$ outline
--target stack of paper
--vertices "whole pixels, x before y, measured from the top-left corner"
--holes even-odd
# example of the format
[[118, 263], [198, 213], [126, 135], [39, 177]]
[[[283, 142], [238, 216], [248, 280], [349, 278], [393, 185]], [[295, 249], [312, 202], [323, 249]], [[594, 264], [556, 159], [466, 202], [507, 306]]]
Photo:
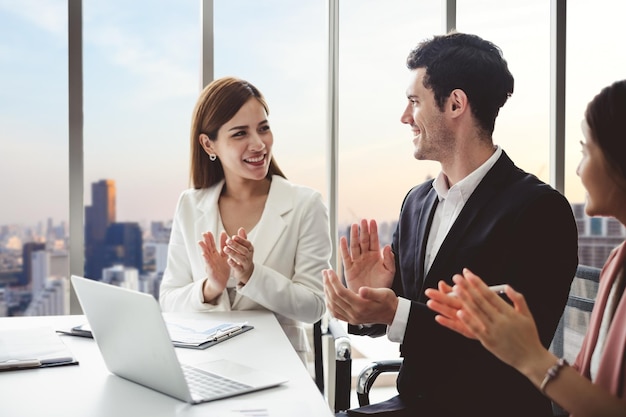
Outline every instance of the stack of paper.
[[78, 364], [72, 353], [59, 336], [52, 328], [44, 327], [39, 327], [35, 328], [13, 329], [6, 329], [0, 330], [0, 371], [18, 369], [23, 369], [56, 366], [63, 365]]

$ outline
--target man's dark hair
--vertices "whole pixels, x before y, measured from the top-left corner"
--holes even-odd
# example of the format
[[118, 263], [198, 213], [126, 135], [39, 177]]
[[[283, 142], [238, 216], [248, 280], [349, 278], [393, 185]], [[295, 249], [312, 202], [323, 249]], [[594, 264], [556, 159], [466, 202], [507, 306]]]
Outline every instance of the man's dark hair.
[[407, 59], [407, 67], [412, 70], [425, 67], [426, 73], [423, 79], [424, 87], [432, 90], [438, 107], [442, 110], [446, 100], [454, 89], [462, 89], [468, 98], [473, 115], [477, 120], [481, 128], [491, 135], [494, 129], [495, 121], [500, 109], [513, 92], [514, 80], [506, 62], [499, 47], [475, 35], [453, 32], [444, 35], [440, 35], [424, 41], [411, 51]]

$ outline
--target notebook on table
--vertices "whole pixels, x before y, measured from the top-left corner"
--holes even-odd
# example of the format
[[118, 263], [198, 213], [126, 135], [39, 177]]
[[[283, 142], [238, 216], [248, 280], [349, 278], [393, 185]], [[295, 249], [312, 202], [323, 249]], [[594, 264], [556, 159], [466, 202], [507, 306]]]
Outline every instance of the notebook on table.
[[288, 380], [280, 376], [260, 371], [227, 359], [221, 358], [195, 366], [180, 363], [171, 340], [157, 300], [151, 295], [72, 275], [71, 280], [92, 333], [107, 367], [113, 374], [189, 403], [195, 404], [238, 395], [280, 385]]

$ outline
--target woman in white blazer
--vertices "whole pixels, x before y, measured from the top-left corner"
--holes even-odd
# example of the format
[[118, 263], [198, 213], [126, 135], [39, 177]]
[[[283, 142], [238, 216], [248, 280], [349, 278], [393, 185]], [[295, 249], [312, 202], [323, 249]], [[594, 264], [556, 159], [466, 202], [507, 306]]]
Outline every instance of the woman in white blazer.
[[248, 82], [227, 76], [214, 81], [203, 90], [194, 110], [191, 133], [191, 181], [194, 187], [181, 193], [175, 213], [168, 250], [168, 259], [160, 289], [160, 303], [164, 311], [186, 311], [203, 312], [237, 310], [266, 309], [274, 312], [287, 336], [304, 362], [309, 346], [302, 322], [313, 323], [320, 319], [325, 311], [321, 270], [330, 268], [331, 244], [327, 210], [318, 191], [288, 182], [272, 156], [273, 137], [267, 118], [268, 108], [261, 93]]

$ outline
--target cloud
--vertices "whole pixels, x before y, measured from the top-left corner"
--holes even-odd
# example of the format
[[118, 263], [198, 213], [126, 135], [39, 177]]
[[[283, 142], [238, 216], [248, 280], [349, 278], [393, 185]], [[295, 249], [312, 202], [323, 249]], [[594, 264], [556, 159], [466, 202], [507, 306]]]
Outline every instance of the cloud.
[[0, 0], [0, 9], [14, 16], [16, 16], [54, 35], [61, 37], [66, 37], [67, 33], [67, 7], [66, 2], [60, 2], [56, 0], [22, 0], [18, 1], [12, 0]]

